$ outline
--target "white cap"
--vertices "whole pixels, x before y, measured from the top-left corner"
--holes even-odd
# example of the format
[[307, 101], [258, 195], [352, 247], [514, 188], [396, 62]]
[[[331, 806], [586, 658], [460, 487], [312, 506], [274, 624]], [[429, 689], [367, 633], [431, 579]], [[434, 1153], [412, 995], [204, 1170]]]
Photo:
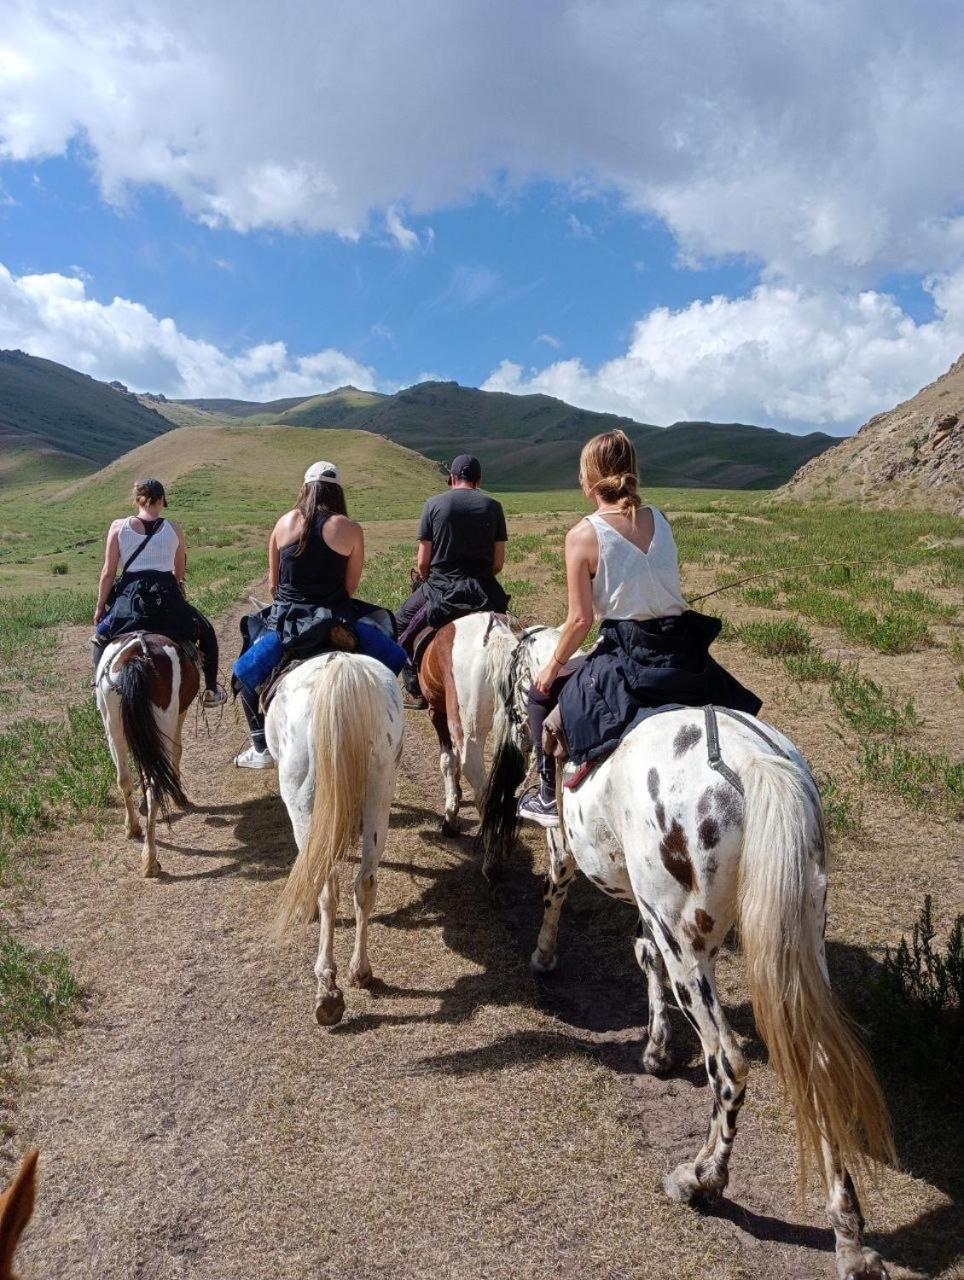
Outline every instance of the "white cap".
[[341, 485], [341, 478], [339, 468], [333, 463], [326, 461], [317, 461], [308, 468], [304, 476], [304, 483], [311, 483], [323, 481]]

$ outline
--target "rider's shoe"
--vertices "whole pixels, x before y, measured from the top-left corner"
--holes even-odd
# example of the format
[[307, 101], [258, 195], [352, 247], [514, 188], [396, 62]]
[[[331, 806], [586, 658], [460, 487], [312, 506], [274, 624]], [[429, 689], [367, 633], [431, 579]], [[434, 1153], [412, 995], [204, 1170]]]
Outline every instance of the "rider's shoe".
[[415, 693], [406, 689], [403, 692], [403, 706], [408, 709], [419, 710], [427, 710], [429, 705], [427, 701], [420, 692]]
[[252, 746], [235, 757], [234, 762], [237, 767], [242, 768], [260, 770], [272, 768], [275, 764], [274, 759], [269, 751], [259, 751]]
[[518, 815], [521, 819], [532, 821], [545, 828], [558, 828], [560, 824], [559, 817], [555, 800], [546, 801], [537, 789], [523, 797], [518, 809]]
[[212, 688], [208, 688], [203, 691], [200, 698], [200, 703], [203, 708], [212, 708], [224, 705], [228, 699], [228, 695], [223, 687], [219, 684]]

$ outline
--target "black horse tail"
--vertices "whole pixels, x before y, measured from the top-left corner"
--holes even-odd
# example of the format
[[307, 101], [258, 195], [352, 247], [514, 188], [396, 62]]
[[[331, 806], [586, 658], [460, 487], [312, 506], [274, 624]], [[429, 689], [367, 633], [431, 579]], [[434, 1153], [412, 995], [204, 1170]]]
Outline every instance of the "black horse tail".
[[134, 653], [111, 679], [120, 697], [124, 734], [145, 795], [149, 787], [163, 815], [167, 817], [172, 806], [186, 808], [190, 804], [182, 788], [178, 772], [170, 753], [170, 742], [160, 729], [154, 714], [154, 706], [150, 694], [151, 677], [155, 669], [151, 659], [146, 653]]
[[525, 777], [528, 765], [523, 749], [522, 728], [514, 722], [512, 713], [513, 689], [509, 682], [501, 688], [497, 707], [493, 764], [481, 804], [481, 819], [476, 841], [482, 855], [482, 869], [486, 879], [493, 883], [501, 878], [505, 859], [511, 849], [518, 828], [517, 793]]

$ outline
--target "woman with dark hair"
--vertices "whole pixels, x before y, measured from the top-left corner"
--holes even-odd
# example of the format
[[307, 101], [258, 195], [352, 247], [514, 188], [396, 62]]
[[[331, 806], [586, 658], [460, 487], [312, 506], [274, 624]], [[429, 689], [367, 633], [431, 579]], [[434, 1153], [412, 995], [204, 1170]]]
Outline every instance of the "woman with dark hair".
[[[279, 638], [278, 651], [292, 657], [307, 656], [325, 648], [354, 648], [353, 624], [364, 617], [394, 638], [394, 623], [388, 611], [352, 598], [363, 572], [365, 558], [364, 535], [360, 524], [349, 517], [338, 466], [321, 460], [308, 467], [296, 506], [278, 519], [268, 543], [268, 580], [274, 603], [269, 609], [242, 619], [243, 653], [260, 637], [272, 630]], [[234, 759], [238, 768], [269, 769], [274, 763], [266, 744], [258, 695], [248, 684], [236, 681], [251, 734], [251, 746]]]
[[225, 703], [227, 695], [218, 682], [219, 649], [215, 631], [208, 619], [185, 599], [187, 557], [185, 537], [180, 525], [162, 516], [169, 503], [161, 480], [151, 478], [135, 482], [132, 495], [137, 515], [116, 520], [110, 525], [94, 618], [95, 633], [91, 644], [95, 673], [106, 645], [119, 636], [141, 630], [155, 631], [175, 641], [197, 643], [201, 655], [205, 687], [201, 697], [202, 706], [213, 707]]

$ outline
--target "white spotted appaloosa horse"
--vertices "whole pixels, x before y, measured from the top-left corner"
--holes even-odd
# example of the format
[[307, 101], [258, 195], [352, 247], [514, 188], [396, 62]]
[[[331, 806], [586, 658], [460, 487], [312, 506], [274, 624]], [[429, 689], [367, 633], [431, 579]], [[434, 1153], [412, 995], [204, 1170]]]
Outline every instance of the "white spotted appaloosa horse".
[[373, 980], [367, 945], [369, 916], [374, 908], [378, 865], [385, 847], [404, 732], [404, 714], [398, 686], [390, 670], [372, 658], [339, 652], [322, 654], [303, 663], [282, 678], [267, 713], [265, 729], [268, 746], [278, 765], [280, 787], [299, 851], [284, 889], [278, 917], [279, 934], [296, 921], [320, 918], [319, 950], [315, 969], [317, 984], [315, 1018], [323, 1027], [338, 1023], [346, 1003], [337, 982], [334, 940], [341, 863], [361, 839], [361, 859], [354, 880], [356, 927], [355, 946], [348, 972], [349, 986], [365, 987]]
[[420, 686], [429, 704], [429, 714], [439, 739], [440, 765], [445, 791], [445, 811], [441, 829], [445, 835], [458, 835], [462, 776], [468, 780], [476, 806], [480, 809], [488, 778], [484, 753], [498, 705], [497, 692], [506, 675], [517, 638], [505, 616], [486, 611], [469, 615], [441, 627], [425, 650], [419, 669]]
[[[889, 1115], [872, 1063], [830, 990], [823, 936], [826, 914], [827, 854], [820, 798], [808, 766], [791, 742], [767, 724], [722, 712], [711, 723], [701, 708], [663, 712], [644, 721], [562, 801], [563, 829], [550, 830], [544, 918], [531, 964], [540, 973], [555, 967], [559, 915], [577, 866], [603, 891], [637, 906], [641, 918], [634, 950], [648, 983], [649, 1033], [642, 1064], [653, 1073], [665, 1072], [672, 1063], [664, 983], [667, 972], [678, 1006], [699, 1035], [713, 1099], [708, 1131], [698, 1154], [666, 1177], [665, 1188], [672, 1199], [711, 1203], [723, 1193], [749, 1068], [718, 999], [714, 974], [716, 956], [730, 928], [739, 926], [756, 1024], [795, 1112], [801, 1168], [815, 1161], [826, 1187], [828, 1216], [834, 1231], [838, 1280], [885, 1280], [887, 1272], [878, 1254], [863, 1244], [863, 1218], [850, 1171], [863, 1172], [871, 1159], [895, 1160]], [[494, 871], [514, 835], [515, 794], [531, 751], [524, 706], [532, 678], [554, 651], [560, 632], [546, 628], [523, 637], [503, 693], [504, 716], [480, 835]], [[714, 731], [718, 732], [721, 755], [710, 758]]]
[[[130, 839], [143, 839], [142, 868], [144, 877], [156, 877], [160, 871], [155, 835], [158, 813], [166, 815], [171, 805], [186, 807], [188, 803], [180, 778], [183, 721], [201, 685], [198, 664], [177, 644], [163, 635], [137, 631], [108, 644], [98, 665], [95, 684], [97, 705], [103, 721], [126, 812], [126, 833]], [[146, 826], [143, 832], [134, 802], [130, 760], [134, 763], [146, 801]]]

